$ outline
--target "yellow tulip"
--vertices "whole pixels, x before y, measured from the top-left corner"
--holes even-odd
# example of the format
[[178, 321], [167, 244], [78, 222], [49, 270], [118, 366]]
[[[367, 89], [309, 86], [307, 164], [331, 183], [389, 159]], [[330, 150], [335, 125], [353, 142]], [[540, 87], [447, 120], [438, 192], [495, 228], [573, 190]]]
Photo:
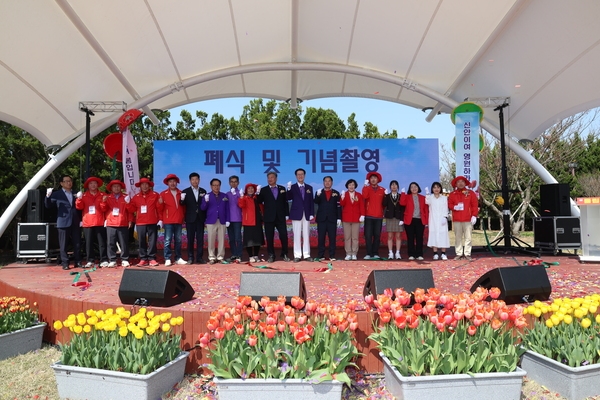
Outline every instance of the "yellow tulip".
[[597, 305], [593, 303], [591, 303], [589, 307], [589, 312], [593, 314], [597, 314], [596, 313], [598, 310], [598, 305]]
[[85, 333], [89, 333], [91, 330], [91, 326], [87, 324], [83, 326], [83, 330]]
[[104, 312], [103, 310], [100, 310], [96, 311], [96, 316], [97, 318], [101, 318], [102, 316], [103, 314], [104, 316]]
[[558, 316], [555, 314], [553, 314], [550, 319], [551, 319], [554, 326], [556, 326], [560, 324], [560, 320]]
[[112, 308], [109, 308], [105, 310], [105, 314], [110, 315], [112, 315], [114, 312]]
[[173, 317], [174, 318], [171, 318], [169, 322], [171, 326], [177, 326], [177, 318]]
[[582, 309], [580, 308], [578, 308], [574, 310], [573, 314], [576, 318], [580, 319], [584, 317], [587, 314], [584, 314]]
[[163, 323], [170, 319], [170, 315], [167, 315], [171, 313], [162, 313], [160, 316], [161, 323], [162, 321]]
[[536, 308], [532, 305], [531, 305], [527, 307], [528, 314], [534, 314], [534, 312]]
[[540, 309], [539, 308], [535, 308], [534, 312], [533, 310], [533, 315], [536, 317], [540, 317], [542, 313]]
[[76, 316], [74, 314], [70, 314], [67, 319], [70, 320], [74, 321], [76, 320]]
[[73, 331], [77, 334], [80, 334], [82, 332], [83, 328], [81, 325], [76, 325], [73, 327]]
[[115, 310], [116, 313], [119, 314], [120, 314], [125, 311], [125, 308], [121, 306], [119, 308], [118, 306]]
[[168, 323], [164, 323], [162, 326], [162, 331], [164, 332], [168, 332], [171, 328], [171, 327]]
[[588, 329], [591, 324], [591, 320], [589, 318], [585, 318], [581, 320], [581, 325], [582, 327]]
[[126, 337], [128, 333], [128, 329], [125, 327], [121, 327], [119, 330], [119, 335], [122, 337]]
[[178, 317], [177, 318], [177, 325], [179, 325], [179, 326], [183, 324], [184, 320], [185, 319], [181, 316], [180, 316]]
[[116, 324], [108, 322], [104, 325], [103, 330], [109, 332], [116, 330]]
[[597, 314], [595, 318], [596, 322], [600, 324], [600, 314]]
[[140, 308], [138, 312], [139, 315], [144, 316], [146, 314], [147, 310], [146, 308]]
[[137, 325], [140, 329], [144, 329], [148, 326], [148, 322], [145, 318], [141, 318], [143, 319], [140, 319]]
[[571, 324], [573, 319], [571, 315], [565, 315], [563, 321], [566, 324]]
[[555, 312], [559, 311], [560, 307], [558, 304], [554, 303], [551, 305], [551, 309], [554, 313]]
[[148, 326], [146, 329], [146, 333], [149, 335], [153, 335], [156, 331], [156, 328], [153, 326]]
[[90, 317], [94, 315], [95, 315], [95, 310], [91, 309], [89, 309], [86, 311], [86, 315], [89, 317]]
[[121, 320], [117, 323], [118, 328], [119, 327], [126, 327], [127, 325], [125, 321]]
[[95, 315], [87, 319], [87, 323], [91, 325], [95, 325], [98, 321], [98, 319]]
[[547, 319], [545, 322], [545, 324], [548, 328], [552, 328], [554, 325], [551, 319]]
[[61, 330], [63, 327], [62, 321], [58, 320], [54, 322], [53, 326], [55, 330]]
[[152, 311], [147, 311], [146, 316], [146, 318], [151, 319], [154, 317], [155, 313], [155, 312], [151, 310]]
[[533, 305], [537, 308], [540, 308], [541, 307], [543, 303], [539, 300], [535, 300]]
[[142, 330], [137, 330], [134, 334], [135, 338], [139, 340], [143, 338], [144, 334], [144, 331]]

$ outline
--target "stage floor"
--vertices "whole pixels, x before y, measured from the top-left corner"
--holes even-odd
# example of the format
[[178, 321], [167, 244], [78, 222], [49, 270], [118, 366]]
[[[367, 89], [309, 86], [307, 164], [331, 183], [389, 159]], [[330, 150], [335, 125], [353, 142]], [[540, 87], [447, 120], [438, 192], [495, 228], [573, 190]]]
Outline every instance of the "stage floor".
[[[473, 253], [473, 261], [433, 261], [429, 252], [425, 261], [364, 261], [361, 253], [358, 261], [343, 261], [325, 262], [282, 262], [249, 264], [179, 265], [165, 267], [162, 259], [160, 269], [169, 269], [176, 272], [186, 279], [196, 292], [192, 300], [167, 308], [175, 315], [184, 315], [184, 348], [189, 349], [195, 345], [197, 336], [206, 330], [206, 321], [211, 311], [221, 304], [234, 305], [239, 289], [241, 272], [301, 272], [307, 288], [307, 299], [344, 305], [349, 300], [358, 300], [360, 309], [364, 310], [362, 294], [365, 282], [370, 272], [375, 269], [405, 269], [430, 268], [433, 273], [435, 288], [452, 293], [467, 291], [486, 272], [497, 267], [520, 266], [533, 258], [517, 254], [496, 256], [486, 252]], [[123, 267], [98, 269], [90, 273], [92, 281], [89, 287], [72, 287], [74, 276], [69, 274], [82, 269], [63, 271], [60, 266], [29, 262], [11, 264], [0, 268], [0, 295], [18, 295], [38, 302], [41, 318], [49, 324], [43, 339], [54, 343], [60, 339], [51, 327], [54, 320], [67, 318], [68, 314], [87, 310], [121, 306], [118, 291], [123, 271]], [[600, 264], [580, 263], [576, 255], [563, 254], [556, 256], [543, 256], [541, 260], [559, 263], [546, 269], [552, 288], [551, 299], [564, 296], [575, 297], [600, 292]], [[374, 351], [366, 346], [363, 350], [372, 360], [365, 359], [359, 364], [369, 371], [377, 371], [380, 367]], [[192, 371], [206, 360], [199, 347], [193, 350], [187, 370]], [[370, 320], [364, 311], [360, 318], [359, 342], [370, 333]], [[82, 274], [79, 280], [83, 283], [87, 278]]]

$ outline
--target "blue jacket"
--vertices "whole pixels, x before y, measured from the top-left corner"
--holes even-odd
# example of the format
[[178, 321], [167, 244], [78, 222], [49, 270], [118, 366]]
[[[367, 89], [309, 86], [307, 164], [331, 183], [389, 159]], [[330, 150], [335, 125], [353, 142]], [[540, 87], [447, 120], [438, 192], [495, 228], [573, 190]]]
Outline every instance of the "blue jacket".
[[226, 194], [220, 191], [216, 196], [212, 191], [208, 193], [210, 201], [206, 202], [204, 197], [201, 198], [200, 207], [201, 211], [206, 211], [206, 224], [215, 224], [218, 219], [221, 224], [225, 225], [226, 222], [229, 222], [229, 201]]
[[305, 195], [303, 200], [299, 185], [296, 183], [291, 186], [290, 191], [287, 191], [287, 201], [291, 200], [291, 205], [289, 213], [290, 219], [298, 221], [304, 216], [307, 221], [310, 219], [310, 216], [315, 216], [313, 196], [314, 196], [312, 186], [304, 183]]
[[57, 228], [67, 228], [73, 226], [79, 227], [81, 220], [81, 212], [75, 208], [76, 197], [71, 192], [72, 202], [69, 202], [66, 192], [61, 187], [61, 189], [54, 191], [50, 197], [45, 197], [45, 208], [57, 207]]

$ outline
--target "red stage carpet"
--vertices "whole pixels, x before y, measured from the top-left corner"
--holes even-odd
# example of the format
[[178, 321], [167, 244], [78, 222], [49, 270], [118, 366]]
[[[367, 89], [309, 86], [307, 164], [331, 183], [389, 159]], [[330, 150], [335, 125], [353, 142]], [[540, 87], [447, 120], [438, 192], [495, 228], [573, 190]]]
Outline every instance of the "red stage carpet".
[[[327, 262], [303, 262], [297, 263], [277, 261], [273, 264], [259, 263], [253, 266], [246, 264], [178, 265], [168, 268], [180, 274], [191, 284], [196, 292], [193, 300], [168, 308], [175, 316], [182, 315], [185, 320], [183, 327], [184, 348], [188, 349], [194, 346], [199, 333], [205, 332], [208, 314], [219, 305], [224, 303], [233, 305], [238, 294], [241, 271], [268, 272], [272, 269], [258, 269], [257, 266], [268, 266], [278, 271], [290, 271], [301, 272], [305, 280], [308, 299], [341, 304], [349, 300], [358, 300], [363, 311], [362, 293], [365, 281], [372, 269], [390, 269], [431, 268], [435, 284], [439, 290], [454, 293], [468, 290], [482, 274], [494, 268], [521, 265], [532, 258], [520, 255], [496, 257], [488, 253], [475, 253], [472, 261], [432, 261], [429, 254], [426, 261], [363, 261], [333, 261], [329, 270]], [[122, 306], [118, 294], [123, 268], [99, 269], [90, 273], [92, 280], [91, 286], [84, 288], [71, 286], [74, 277], [69, 272], [82, 270], [63, 271], [60, 266], [35, 263], [14, 263], [0, 269], [0, 294], [22, 296], [38, 302], [42, 320], [49, 324], [45, 334], [45, 341], [54, 343], [65, 340], [57, 336], [51, 327], [54, 320], [66, 318], [69, 314], [87, 310]], [[551, 298], [566, 296], [575, 297], [600, 292], [600, 264], [580, 264], [577, 256], [576, 255], [546, 256], [542, 260], [560, 263], [546, 269], [552, 286]], [[370, 372], [382, 370], [375, 350], [364, 345], [364, 340], [370, 332], [370, 316], [364, 311], [359, 314], [360, 330], [358, 334], [359, 348], [367, 355], [360, 362], [361, 367]], [[199, 347], [192, 350], [188, 365], [187, 372], [196, 371], [197, 366], [207, 361]], [[86, 280], [82, 274], [80, 281]], [[168, 269], [162, 265], [158, 268]]]

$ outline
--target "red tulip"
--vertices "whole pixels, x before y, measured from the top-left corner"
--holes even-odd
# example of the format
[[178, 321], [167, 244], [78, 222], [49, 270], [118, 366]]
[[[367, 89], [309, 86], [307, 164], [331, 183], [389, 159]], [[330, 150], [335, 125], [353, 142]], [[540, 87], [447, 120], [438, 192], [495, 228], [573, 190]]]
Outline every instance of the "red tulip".
[[265, 328], [265, 332], [264, 333], [267, 338], [272, 339], [273, 339], [277, 332], [276, 326], [274, 325], [269, 325]]
[[236, 334], [241, 335], [243, 335], [244, 331], [244, 326], [241, 324], [239, 324], [235, 326], [235, 328]]
[[216, 339], [220, 340], [221, 339], [225, 336], [226, 331], [225, 328], [221, 327], [217, 327], [215, 330], [214, 334]]
[[258, 339], [256, 335], [250, 335], [248, 338], [248, 344], [251, 346], [255, 346], [257, 343]]
[[208, 332], [201, 335], [199, 333], [198, 339], [200, 343], [200, 347], [203, 348], [207, 348], [210, 343], [210, 336]]
[[467, 330], [467, 333], [472, 336], [475, 335], [476, 331], [477, 331], [477, 327], [473, 325], [470, 325]]

